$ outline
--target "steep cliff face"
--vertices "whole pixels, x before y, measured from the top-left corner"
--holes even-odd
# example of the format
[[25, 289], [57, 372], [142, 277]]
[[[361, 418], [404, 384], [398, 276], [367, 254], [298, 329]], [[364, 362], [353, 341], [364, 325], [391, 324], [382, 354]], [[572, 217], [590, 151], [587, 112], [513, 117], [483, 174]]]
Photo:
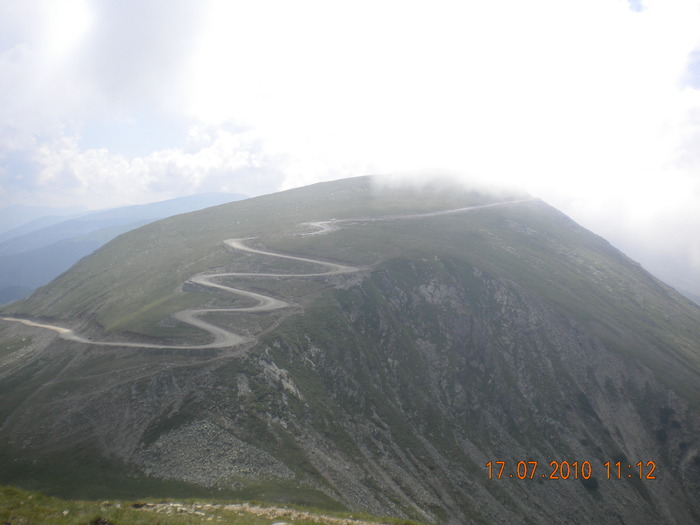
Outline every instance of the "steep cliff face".
[[[443, 523], [573, 522], [578, 523], [695, 522], [700, 514], [700, 310], [598, 238], [540, 202], [532, 201], [456, 215], [420, 217], [399, 221], [346, 223], [327, 235], [264, 238], [265, 249], [359, 265], [360, 273], [282, 282], [257, 280], [253, 287], [295, 299], [296, 308], [280, 314], [258, 313], [254, 321], [216, 313], [215, 320], [225, 326], [263, 327], [253, 344], [225, 349], [179, 350], [100, 347], [71, 342], [17, 323], [0, 325], [0, 433], [3, 482], [37, 482], [81, 494], [89, 482], [94, 491], [203, 493], [338, 506]], [[266, 264], [262, 255], [251, 255], [235, 263], [251, 268]]]

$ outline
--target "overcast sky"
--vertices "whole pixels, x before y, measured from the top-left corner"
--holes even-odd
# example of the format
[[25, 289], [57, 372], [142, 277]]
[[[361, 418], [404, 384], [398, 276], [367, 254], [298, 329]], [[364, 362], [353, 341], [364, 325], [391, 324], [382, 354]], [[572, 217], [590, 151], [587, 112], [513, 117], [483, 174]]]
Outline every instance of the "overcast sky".
[[345, 176], [442, 168], [459, 173], [464, 179], [514, 185], [540, 197], [615, 244], [657, 274], [700, 294], [700, 2], [687, 0], [624, 0], [354, 1], [0, 0], [0, 204], [84, 205], [94, 208], [147, 202], [210, 190], [256, 195]]

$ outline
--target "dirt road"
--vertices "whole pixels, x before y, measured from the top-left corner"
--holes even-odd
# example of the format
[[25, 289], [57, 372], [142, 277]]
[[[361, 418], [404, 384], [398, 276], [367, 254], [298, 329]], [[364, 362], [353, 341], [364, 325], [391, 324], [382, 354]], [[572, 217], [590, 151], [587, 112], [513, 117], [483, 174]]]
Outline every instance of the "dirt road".
[[[23, 318], [3, 317], [0, 320], [11, 322], [18, 322], [29, 326], [56, 331], [64, 339], [86, 344], [107, 346], [166, 349], [201, 349], [230, 347], [254, 341], [255, 337], [246, 337], [207, 322], [199, 317], [205, 314], [215, 312], [262, 312], [291, 307], [292, 303], [269, 296], [221, 284], [216, 279], [233, 277], [242, 278], [266, 277], [279, 278], [306, 278], [353, 273], [359, 271], [358, 267], [267, 251], [248, 246], [243, 242], [252, 238], [245, 239], [230, 239], [222, 241], [230, 248], [256, 254], [313, 264], [325, 269], [319, 272], [286, 274], [274, 273], [248, 273], [234, 272], [207, 274], [198, 274], [190, 278], [188, 282], [209, 288], [221, 290], [258, 301], [253, 306], [232, 308], [188, 309], [175, 313], [174, 317], [184, 323], [189, 324], [211, 334], [214, 340], [209, 343], [197, 345], [166, 345], [146, 343], [103, 341], [94, 340], [75, 334], [73, 330], [55, 325], [40, 323]], [[416, 214], [358, 218], [322, 221], [304, 223], [302, 226], [309, 226], [318, 230], [297, 235], [302, 236], [325, 234], [336, 230], [344, 223], [372, 222], [385, 221], [406, 220], [461, 213], [525, 202], [534, 199], [525, 199]]]

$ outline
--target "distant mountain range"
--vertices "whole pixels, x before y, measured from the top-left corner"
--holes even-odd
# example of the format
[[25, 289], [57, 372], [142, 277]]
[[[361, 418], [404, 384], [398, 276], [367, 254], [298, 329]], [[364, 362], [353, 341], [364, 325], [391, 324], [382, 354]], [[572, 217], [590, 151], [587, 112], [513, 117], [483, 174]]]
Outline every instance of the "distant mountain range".
[[[76, 214], [76, 209], [62, 210], [70, 216], [60, 215], [42, 216], [3, 232], [0, 236], [0, 304], [5, 304], [27, 296], [38, 287], [46, 284], [66, 270], [73, 264], [117, 236], [138, 227], [163, 218], [242, 199], [246, 196], [236, 194], [208, 193], [151, 203], [90, 212], [83, 211]], [[42, 209], [17, 209], [18, 216], [31, 217]], [[56, 214], [61, 209], [43, 209]]]
[[[67, 207], [58, 207], [15, 205], [10, 205], [0, 209], [0, 242], [7, 240], [6, 232], [10, 232], [14, 231], [18, 233], [10, 233], [9, 236], [13, 236], [20, 233], [24, 233], [65, 220], [76, 217], [89, 212], [87, 208], [81, 206]], [[31, 225], [26, 230], [22, 229], [27, 225]], [[36, 226], [32, 225], [36, 221]]]
[[700, 308], [660, 281], [607, 242], [540, 200], [517, 194], [491, 194], [438, 182], [420, 187], [389, 185], [375, 178], [363, 177], [313, 185], [170, 217], [116, 237], [27, 298], [0, 309], [0, 385], [0, 482], [75, 498], [162, 497], [255, 500], [367, 512], [440, 524], [567, 523], [575, 524], [700, 523]]

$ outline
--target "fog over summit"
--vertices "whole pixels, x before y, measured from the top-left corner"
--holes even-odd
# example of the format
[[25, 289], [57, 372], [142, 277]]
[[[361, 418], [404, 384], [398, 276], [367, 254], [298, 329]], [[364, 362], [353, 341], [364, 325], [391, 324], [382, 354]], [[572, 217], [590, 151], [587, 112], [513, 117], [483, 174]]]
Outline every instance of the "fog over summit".
[[112, 3], [31, 1], [1, 3], [0, 9], [0, 207], [15, 204], [115, 207], [213, 191], [259, 195], [319, 181], [366, 174], [448, 168], [468, 181], [486, 181], [526, 189], [606, 238], [666, 280], [700, 295], [700, 215], [699, 148], [699, 8], [695, 0], [591, 1], [556, 0], [476, 2], [356, 2], [347, 7], [315, 1], [235, 3], [215, 1]]

